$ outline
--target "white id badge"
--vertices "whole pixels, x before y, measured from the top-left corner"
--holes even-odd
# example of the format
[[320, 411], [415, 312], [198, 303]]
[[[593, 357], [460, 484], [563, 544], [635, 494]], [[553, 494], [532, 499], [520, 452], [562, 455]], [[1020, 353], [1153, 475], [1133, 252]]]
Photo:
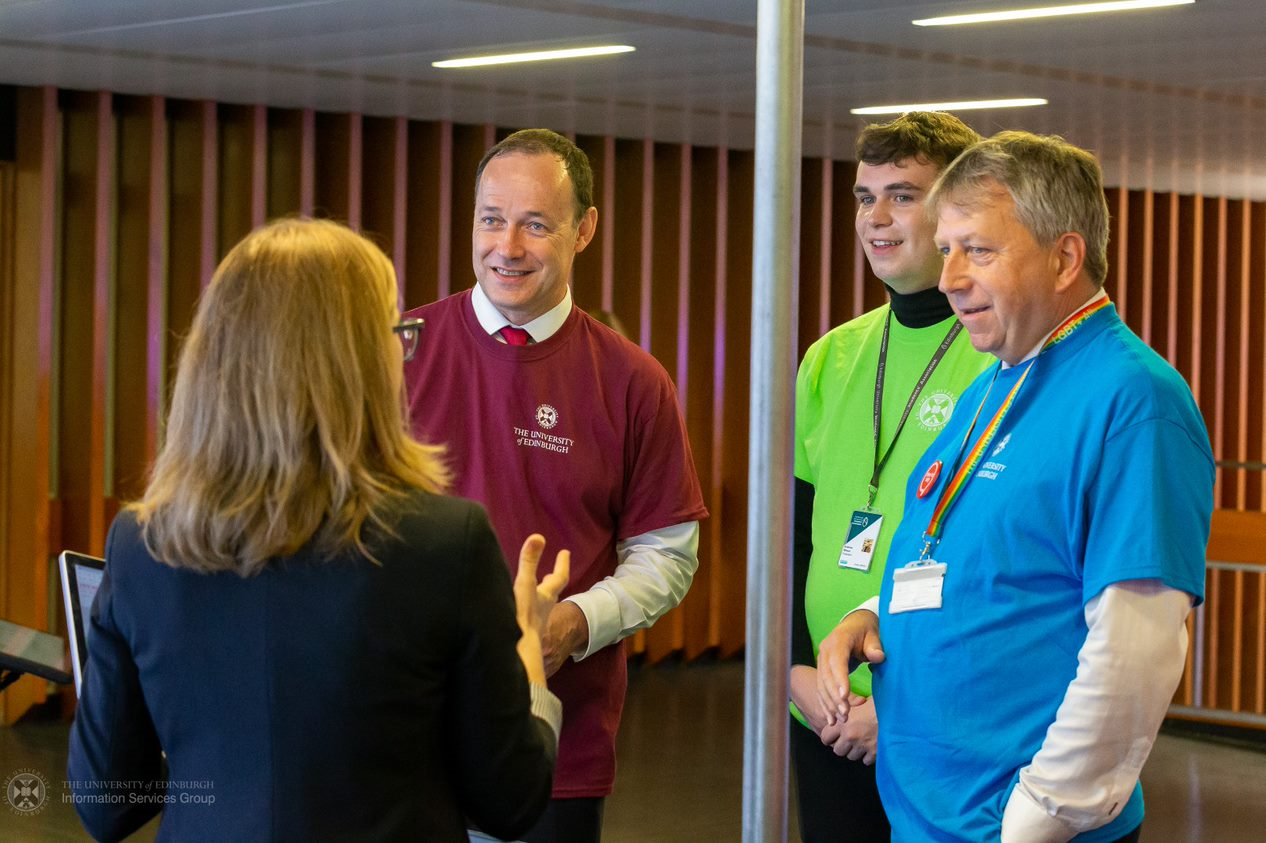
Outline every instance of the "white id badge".
[[938, 609], [942, 607], [942, 587], [947, 566], [943, 563], [929, 562], [919, 562], [894, 570], [893, 589], [888, 609], [890, 614], [929, 609]]
[[869, 570], [880, 532], [883, 516], [877, 512], [862, 510], [852, 512], [847, 538], [837, 562], [840, 567], [865, 572]]

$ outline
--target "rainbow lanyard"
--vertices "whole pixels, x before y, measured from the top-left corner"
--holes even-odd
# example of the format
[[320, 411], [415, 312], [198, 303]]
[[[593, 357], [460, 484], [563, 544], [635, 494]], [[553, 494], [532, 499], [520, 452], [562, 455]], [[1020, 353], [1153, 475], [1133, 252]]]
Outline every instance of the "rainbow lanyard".
[[[955, 462], [957, 469], [942, 491], [923, 536], [924, 544], [919, 561], [927, 560], [931, 549], [939, 542], [944, 522], [950, 509], [957, 501], [983, 456], [990, 446], [1010, 409], [1020, 389], [1032, 371], [1037, 359], [1035, 355], [1010, 391], [963, 461], [963, 453], [986, 403], [999, 369], [995, 369], [994, 378], [986, 392], [961, 443]], [[1058, 326], [1041, 348], [1038, 355], [1067, 338], [1093, 315], [1108, 306], [1112, 302], [1105, 296], [1086, 305], [1072, 314]]]

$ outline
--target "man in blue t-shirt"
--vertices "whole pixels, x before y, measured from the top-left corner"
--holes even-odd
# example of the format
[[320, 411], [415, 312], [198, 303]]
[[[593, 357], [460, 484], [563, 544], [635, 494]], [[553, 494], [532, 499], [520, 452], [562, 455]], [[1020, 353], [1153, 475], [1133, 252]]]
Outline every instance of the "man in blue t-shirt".
[[1187, 614], [1203, 598], [1205, 549], [1211, 515], [1214, 466], [1204, 423], [1186, 385], [1175, 371], [1127, 329], [1102, 289], [1107, 267], [1108, 214], [1099, 166], [1091, 155], [1057, 138], [1006, 131], [965, 151], [941, 176], [928, 199], [938, 218], [935, 242], [945, 259], [940, 284], [976, 347], [999, 358], [962, 396], [961, 406], [910, 475], [903, 520], [894, 536], [880, 596], [845, 619], [821, 646], [818, 691], [824, 707], [846, 718], [848, 661], [870, 661], [879, 723], [878, 785], [897, 840], [994, 841], [1009, 843], [1136, 841], [1144, 816], [1138, 778], [1185, 665]]

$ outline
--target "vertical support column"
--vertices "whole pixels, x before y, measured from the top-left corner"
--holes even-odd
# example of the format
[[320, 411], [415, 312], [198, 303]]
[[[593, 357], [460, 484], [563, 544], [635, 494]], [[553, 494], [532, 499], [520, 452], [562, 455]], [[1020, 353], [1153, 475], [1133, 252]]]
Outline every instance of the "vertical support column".
[[747, 646], [744, 717], [743, 841], [752, 843], [787, 840], [788, 690], [792, 529], [791, 521], [794, 383], [798, 290], [803, 54], [803, 0], [759, 0], [758, 7], [757, 56], [756, 169], [754, 224], [749, 472], [747, 598]]

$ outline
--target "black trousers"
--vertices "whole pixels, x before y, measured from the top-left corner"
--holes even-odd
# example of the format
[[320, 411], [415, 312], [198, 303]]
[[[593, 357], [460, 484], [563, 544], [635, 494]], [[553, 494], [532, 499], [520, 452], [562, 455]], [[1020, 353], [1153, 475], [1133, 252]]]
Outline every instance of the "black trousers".
[[891, 830], [879, 796], [875, 779], [875, 768], [836, 755], [831, 747], [825, 746], [814, 732], [792, 718], [790, 725], [790, 747], [795, 773], [800, 830], [803, 843], [886, 843], [890, 840]]
[[526, 843], [600, 843], [604, 798], [575, 798], [570, 799], [551, 799], [541, 819], [522, 839]]

